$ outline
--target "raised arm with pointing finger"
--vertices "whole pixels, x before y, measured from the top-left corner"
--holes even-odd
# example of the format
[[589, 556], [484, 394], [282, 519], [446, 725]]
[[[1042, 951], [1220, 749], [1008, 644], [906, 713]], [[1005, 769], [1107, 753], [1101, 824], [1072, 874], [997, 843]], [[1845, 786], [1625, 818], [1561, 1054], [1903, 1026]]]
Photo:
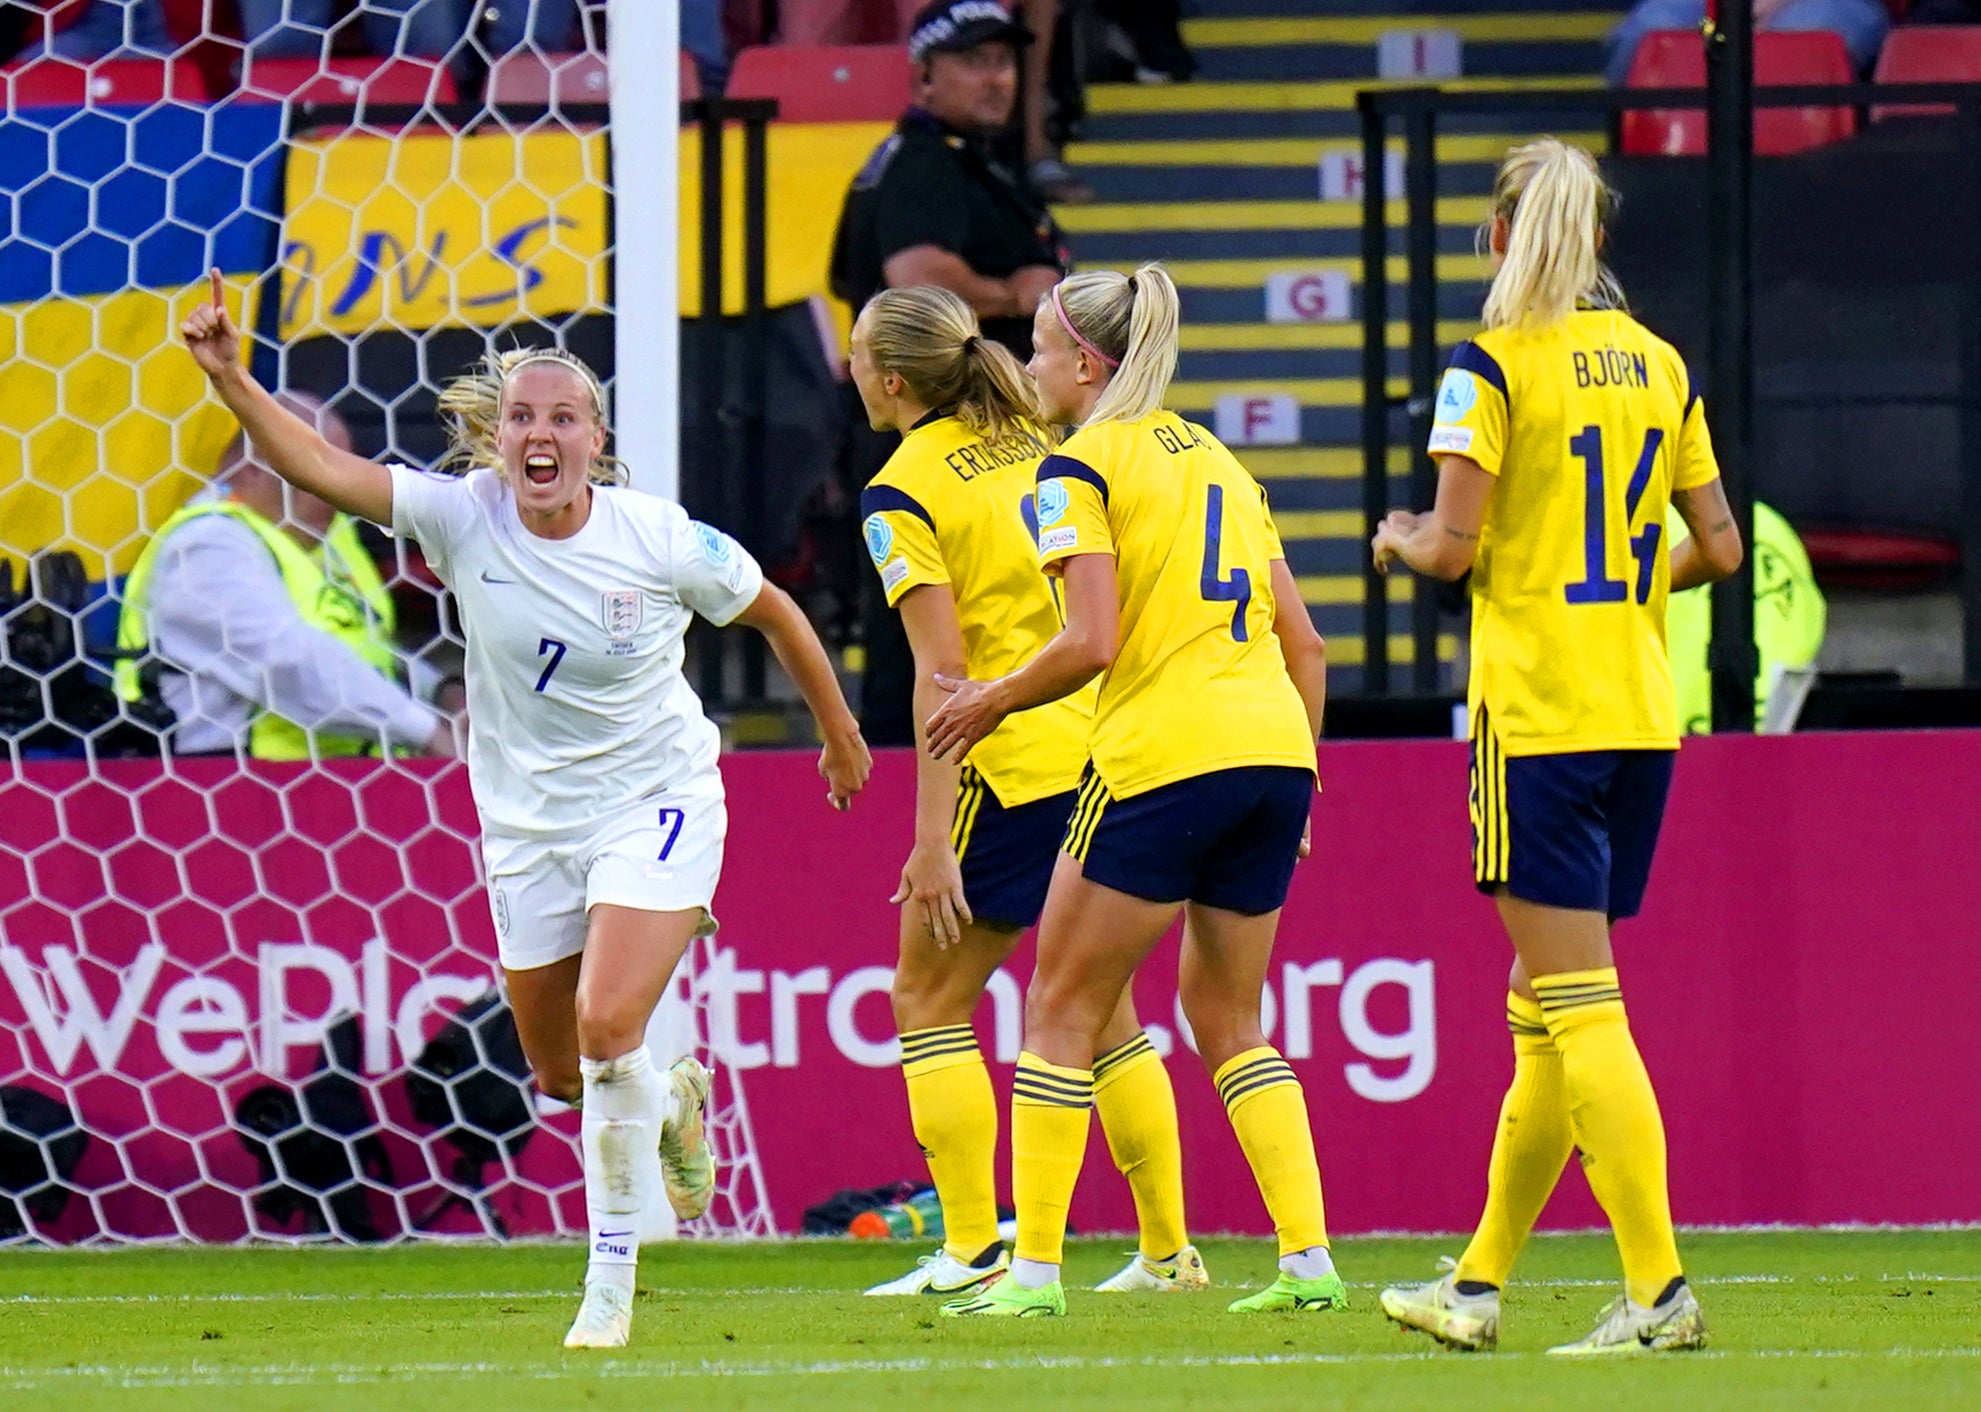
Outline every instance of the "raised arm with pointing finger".
[[211, 302], [196, 306], [182, 323], [181, 332], [192, 355], [263, 460], [289, 483], [315, 494], [338, 509], [387, 527], [392, 523], [392, 480], [388, 468], [333, 446], [316, 428], [293, 414], [249, 375], [241, 360], [241, 334], [226, 307], [221, 273], [216, 267], [210, 271]]

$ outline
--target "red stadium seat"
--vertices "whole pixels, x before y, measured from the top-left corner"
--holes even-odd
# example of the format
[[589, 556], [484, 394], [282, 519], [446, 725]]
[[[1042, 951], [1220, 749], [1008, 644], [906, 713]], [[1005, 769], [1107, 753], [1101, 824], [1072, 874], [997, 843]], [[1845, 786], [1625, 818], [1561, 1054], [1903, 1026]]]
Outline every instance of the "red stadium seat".
[[491, 103], [552, 106], [606, 103], [609, 98], [608, 68], [604, 56], [591, 52], [566, 53], [543, 55], [525, 49], [505, 54], [491, 67], [485, 91], [486, 102]]
[[[1981, 82], [1981, 27], [1960, 25], [1938, 26], [1922, 25], [1893, 29], [1881, 53], [1873, 76], [1876, 83], [1914, 83]], [[1871, 110], [1874, 123], [1889, 117], [1952, 114], [1957, 110], [1947, 105], [1877, 105]]]
[[206, 103], [210, 97], [205, 76], [192, 62], [157, 59], [109, 59], [85, 63], [47, 57], [40, 57], [0, 68], [0, 87], [4, 87], [7, 109], [122, 105], [141, 106], [168, 100], [186, 103]]
[[244, 98], [330, 105], [373, 104], [414, 105], [457, 102], [458, 91], [451, 73], [441, 64], [404, 58], [382, 59], [333, 57], [329, 60], [250, 58], [241, 84]]
[[232, 0], [160, 0], [165, 30], [175, 46], [176, 56], [193, 61], [205, 76], [209, 92], [216, 98], [232, 91], [242, 46], [237, 9]]
[[1881, 530], [1803, 528], [1800, 534], [1816, 575], [1826, 585], [1888, 590], [1918, 589], [1944, 583], [1960, 569], [1960, 546], [1951, 538], [1916, 532]]
[[730, 98], [774, 98], [780, 103], [780, 119], [792, 122], [893, 122], [911, 102], [910, 70], [905, 47], [884, 45], [828, 47], [761, 46], [743, 50], [738, 56], [726, 90]]
[[[1845, 45], [1835, 33], [1763, 31], [1754, 35], [1756, 86], [1849, 83], [1855, 78]], [[1754, 151], [1761, 155], [1785, 155], [1841, 140], [1856, 132], [1856, 116], [1849, 107], [1756, 108], [1754, 114]], [[1705, 87], [1706, 77], [1703, 39], [1696, 31], [1663, 31], [1645, 35], [1634, 57], [1626, 87]], [[1625, 113], [1622, 122], [1622, 150], [1631, 155], [1702, 155], [1706, 149], [1706, 115], [1703, 109], [1641, 110]]]

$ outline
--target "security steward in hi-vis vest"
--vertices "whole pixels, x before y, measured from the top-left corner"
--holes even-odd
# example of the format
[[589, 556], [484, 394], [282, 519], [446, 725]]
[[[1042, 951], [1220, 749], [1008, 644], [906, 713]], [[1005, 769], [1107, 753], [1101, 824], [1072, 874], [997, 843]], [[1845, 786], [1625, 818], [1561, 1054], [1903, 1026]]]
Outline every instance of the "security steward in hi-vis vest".
[[[360, 541], [354, 520], [340, 514], [331, 521], [317, 553], [309, 552], [277, 524], [237, 501], [221, 498], [191, 502], [172, 516], [144, 549], [127, 580], [117, 639], [119, 657], [113, 676], [115, 691], [128, 702], [145, 696], [145, 664], [150, 652], [151, 589], [160, 551], [179, 527], [206, 516], [223, 515], [250, 530], [272, 555], [289, 598], [305, 623], [344, 644], [384, 677], [396, 681], [400, 667], [391, 645], [397, 621], [394, 605], [373, 560]], [[321, 730], [312, 732], [264, 707], [253, 715], [248, 742], [251, 758], [274, 761], [311, 759], [311, 736], [318, 756], [350, 756], [376, 752], [378, 735], [341, 735]]]

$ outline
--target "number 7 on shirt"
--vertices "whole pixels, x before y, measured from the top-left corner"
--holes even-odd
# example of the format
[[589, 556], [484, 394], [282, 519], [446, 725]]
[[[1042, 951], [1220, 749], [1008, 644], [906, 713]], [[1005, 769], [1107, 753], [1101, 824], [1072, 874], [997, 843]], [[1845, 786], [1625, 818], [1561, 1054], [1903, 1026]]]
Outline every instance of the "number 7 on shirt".
[[535, 692], [540, 693], [544, 692], [551, 678], [567, 651], [567, 644], [555, 639], [545, 637], [540, 640], [538, 655], [539, 659], [547, 653], [551, 654], [550, 661], [544, 667], [534, 687]]

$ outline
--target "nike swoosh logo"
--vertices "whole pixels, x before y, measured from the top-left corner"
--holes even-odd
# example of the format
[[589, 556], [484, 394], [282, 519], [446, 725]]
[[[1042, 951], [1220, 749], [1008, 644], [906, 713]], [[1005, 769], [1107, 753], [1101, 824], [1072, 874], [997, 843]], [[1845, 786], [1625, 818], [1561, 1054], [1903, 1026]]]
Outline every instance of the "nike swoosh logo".
[[627, 1230], [615, 1232], [611, 1231], [602, 1231], [598, 1234], [600, 1239], [607, 1239], [622, 1238], [630, 1235], [634, 1233], [631, 1229]]
[[519, 581], [494, 577], [485, 569], [481, 571], [480, 577], [482, 582], [493, 585], [516, 585]]

